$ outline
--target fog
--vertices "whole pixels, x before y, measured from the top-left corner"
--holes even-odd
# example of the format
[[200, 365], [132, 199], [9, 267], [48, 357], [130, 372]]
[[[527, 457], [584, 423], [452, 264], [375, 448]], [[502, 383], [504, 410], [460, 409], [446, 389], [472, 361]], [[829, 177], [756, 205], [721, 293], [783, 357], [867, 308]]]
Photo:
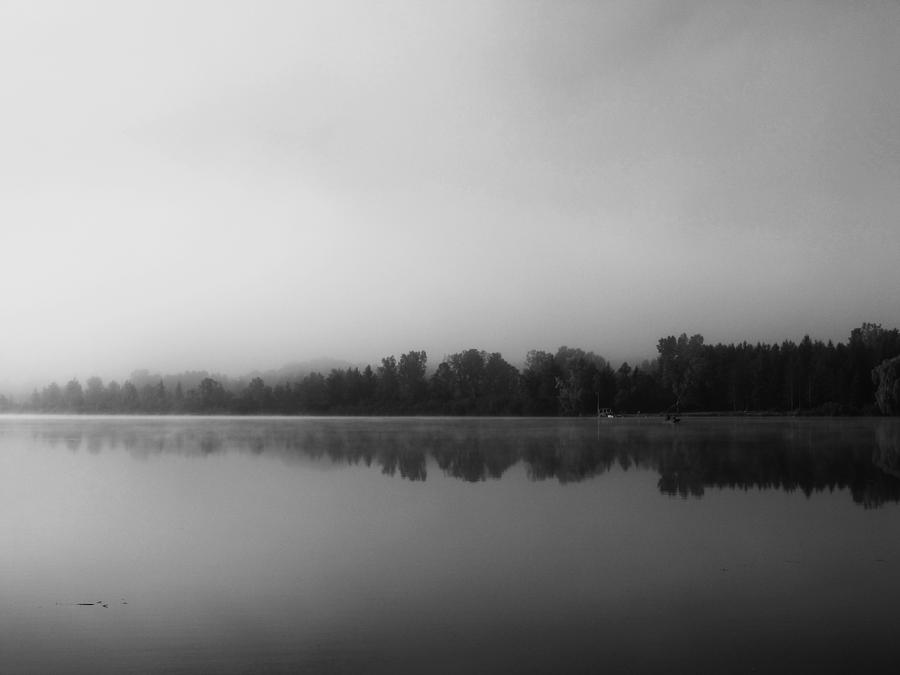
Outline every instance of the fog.
[[900, 87], [900, 6], [893, 2], [704, 3], [412, 2], [11, 2], [0, 4], [0, 191], [0, 388], [89, 376], [121, 379], [139, 367], [161, 372], [200, 369], [233, 374], [324, 356], [364, 363], [422, 348], [433, 362], [468, 347], [502, 352], [510, 362], [520, 361], [528, 350], [578, 345], [615, 361], [653, 357], [658, 337], [687, 331], [717, 342], [813, 338], [844, 340], [864, 320], [896, 327], [900, 310], [897, 226], [900, 212]]

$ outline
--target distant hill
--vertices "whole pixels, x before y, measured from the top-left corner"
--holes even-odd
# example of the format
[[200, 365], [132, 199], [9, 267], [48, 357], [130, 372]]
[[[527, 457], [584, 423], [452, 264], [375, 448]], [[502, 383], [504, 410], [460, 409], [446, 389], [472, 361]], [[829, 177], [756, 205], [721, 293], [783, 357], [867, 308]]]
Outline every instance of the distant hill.
[[139, 389], [147, 385], [156, 385], [161, 379], [167, 389], [173, 391], [180, 381], [183, 391], [197, 388], [202, 380], [208, 377], [220, 382], [226, 390], [233, 391], [241, 390], [254, 378], [259, 377], [268, 385], [273, 386], [280, 383], [299, 381], [312, 372], [318, 372], [326, 375], [333, 369], [347, 369], [355, 366], [348, 361], [327, 357], [288, 363], [276, 369], [256, 370], [237, 376], [230, 376], [205, 370], [189, 371], [163, 375], [143, 369], [133, 371], [128, 379]]
[[[227, 390], [236, 392], [242, 389], [255, 377], [261, 377], [267, 385], [273, 386], [280, 383], [300, 381], [311, 372], [318, 372], [326, 375], [333, 369], [364, 368], [366, 364], [359, 364], [340, 359], [325, 357], [291, 362], [276, 369], [254, 370], [245, 374], [233, 376], [206, 370], [193, 370], [165, 374], [147, 369], [136, 369], [126, 378], [103, 378], [104, 385], [115, 379], [120, 385], [129, 380], [139, 390], [146, 386], [156, 386], [161, 380], [168, 391], [174, 391], [179, 382], [184, 392], [197, 388], [203, 379], [209, 377], [218, 381]], [[29, 398], [33, 391], [40, 391], [50, 384], [51, 380], [30, 380], [16, 383], [0, 382], [0, 394], [22, 402]], [[56, 378], [56, 383], [63, 387], [70, 378]], [[86, 386], [90, 376], [79, 378], [81, 385]]]

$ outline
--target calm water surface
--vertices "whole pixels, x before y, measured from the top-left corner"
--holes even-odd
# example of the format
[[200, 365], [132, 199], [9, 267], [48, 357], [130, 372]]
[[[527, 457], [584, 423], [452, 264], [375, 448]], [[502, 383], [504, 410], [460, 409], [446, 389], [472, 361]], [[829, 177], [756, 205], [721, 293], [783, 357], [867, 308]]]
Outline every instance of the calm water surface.
[[476, 672], [863, 672], [895, 663], [900, 607], [900, 420], [687, 419], [680, 427], [643, 420], [0, 417], [0, 673]]

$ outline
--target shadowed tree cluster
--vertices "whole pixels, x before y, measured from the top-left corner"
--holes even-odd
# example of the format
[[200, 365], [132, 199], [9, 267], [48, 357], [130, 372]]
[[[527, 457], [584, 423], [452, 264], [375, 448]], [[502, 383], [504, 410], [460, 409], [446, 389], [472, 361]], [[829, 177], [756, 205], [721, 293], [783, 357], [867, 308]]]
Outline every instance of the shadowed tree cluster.
[[333, 368], [327, 374], [312, 372], [293, 381], [267, 383], [260, 377], [239, 381], [198, 371], [162, 377], [138, 370], [122, 384], [91, 378], [83, 385], [75, 378], [61, 386], [54, 382], [21, 403], [0, 399], [0, 409], [51, 413], [349, 415], [583, 416], [595, 414], [600, 407], [623, 413], [653, 413], [664, 411], [754, 412], [828, 414], [899, 414], [900, 408], [900, 333], [867, 323], [852, 331], [847, 344], [815, 341], [806, 336], [799, 344], [789, 341], [778, 344], [706, 344], [701, 335], [660, 338], [657, 358], [634, 367], [625, 362], [615, 371], [602, 356], [577, 348], [561, 347], [555, 352], [529, 351], [521, 371], [496, 353], [470, 349], [447, 356], [431, 370], [424, 350], [382, 358], [379, 366]]
[[[657, 378], [666, 391], [673, 408], [683, 410], [736, 411], [802, 411], [821, 414], [897, 414], [890, 401], [895, 401], [896, 366], [891, 366], [889, 361], [900, 354], [900, 334], [897, 329], [887, 330], [876, 324], [864, 324], [852, 331], [848, 344], [816, 341], [805, 336], [799, 344], [789, 341], [778, 344], [706, 345], [701, 335], [662, 338], [658, 345]], [[882, 393], [876, 399], [876, 390], [880, 387]]]

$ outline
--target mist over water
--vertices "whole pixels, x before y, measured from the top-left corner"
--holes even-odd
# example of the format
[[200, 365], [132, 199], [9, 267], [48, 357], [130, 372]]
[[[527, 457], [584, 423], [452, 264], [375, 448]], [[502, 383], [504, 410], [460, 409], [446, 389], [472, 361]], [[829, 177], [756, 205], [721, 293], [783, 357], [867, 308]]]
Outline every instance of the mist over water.
[[693, 672], [753, 671], [836, 672], [882, 667], [893, 658], [893, 611], [900, 599], [898, 525], [900, 430], [891, 420], [692, 420], [684, 427], [639, 420], [287, 419], [40, 417], [0, 419], [0, 528], [5, 534], [4, 583], [0, 588], [0, 668], [12, 672], [413, 672], [434, 671], [577, 672], [584, 669], [665, 673], [689, 663]]

